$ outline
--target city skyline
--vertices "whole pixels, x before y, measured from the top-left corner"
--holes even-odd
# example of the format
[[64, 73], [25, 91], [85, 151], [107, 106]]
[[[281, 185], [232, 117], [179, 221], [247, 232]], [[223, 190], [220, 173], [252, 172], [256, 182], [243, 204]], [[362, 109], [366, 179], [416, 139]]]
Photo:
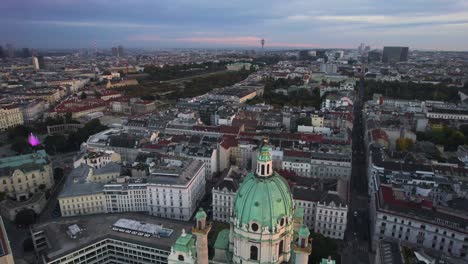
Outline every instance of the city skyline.
[[107, 0], [91, 1], [59, 1], [47, 0], [33, 1], [29, 0], [21, 2], [6, 0], [0, 8], [2, 13], [0, 34], [4, 36], [3, 42], [13, 43], [15, 47], [56, 48], [84, 48], [91, 47], [96, 43], [99, 48], [121, 45], [131, 48], [229, 48], [233, 47], [246, 48], [260, 47], [260, 39], [266, 38], [265, 48], [354, 48], [363, 42], [373, 47], [394, 46], [408, 46], [412, 49], [441, 50], [467, 50], [468, 37], [465, 33], [468, 29], [468, 2], [460, 0], [441, 1], [437, 0], [423, 1], [419, 0], [407, 1], [396, 0], [391, 2], [358, 0], [345, 2], [334, 0], [325, 2], [311, 1], [259, 1], [251, 2], [243, 1], [234, 3], [211, 1], [206, 0], [194, 2], [184, 0], [155, 2], [144, 0], [128, 2], [123, 1], [115, 3]]

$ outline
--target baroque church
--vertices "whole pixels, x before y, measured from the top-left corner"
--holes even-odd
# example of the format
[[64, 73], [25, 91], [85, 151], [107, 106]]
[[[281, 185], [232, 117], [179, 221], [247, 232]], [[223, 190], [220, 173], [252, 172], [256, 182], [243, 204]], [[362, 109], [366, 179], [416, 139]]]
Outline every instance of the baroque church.
[[257, 167], [255, 172], [250, 172], [244, 179], [236, 195], [234, 203], [234, 209], [230, 219], [230, 228], [219, 232], [214, 245], [214, 256], [210, 260], [208, 254], [208, 235], [212, 226], [207, 220], [207, 214], [201, 209], [195, 214], [196, 224], [192, 229], [191, 234], [183, 232], [171, 249], [171, 253], [168, 258], [168, 264], [182, 264], [235, 263], [242, 264], [265, 263], [286, 263], [307, 264], [312, 248], [309, 229], [303, 223], [303, 210], [296, 209], [289, 186], [285, 179], [274, 171], [272, 165], [271, 148], [267, 146], [268, 141], [264, 140], [257, 158]]

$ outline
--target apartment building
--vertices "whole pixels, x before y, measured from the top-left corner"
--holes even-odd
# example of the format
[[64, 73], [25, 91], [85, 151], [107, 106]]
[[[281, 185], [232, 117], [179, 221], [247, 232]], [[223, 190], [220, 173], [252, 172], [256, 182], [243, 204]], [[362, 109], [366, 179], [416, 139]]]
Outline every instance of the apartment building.
[[344, 201], [340, 198], [336, 192], [314, 190], [306, 187], [296, 186], [293, 190], [293, 197], [298, 208], [304, 208], [304, 223], [307, 227], [315, 232], [320, 233], [327, 237], [340, 240], [344, 239], [347, 221], [348, 207]]
[[7, 106], [0, 106], [0, 131], [4, 131], [15, 126], [24, 124], [23, 115], [21, 109], [17, 106], [9, 105]]
[[[392, 239], [396, 239], [415, 246], [439, 251], [451, 256], [468, 260], [468, 236], [467, 227], [468, 219], [462, 208], [439, 206], [434, 205], [432, 202], [424, 199], [409, 199], [405, 194], [389, 185], [381, 185], [378, 191], [373, 198], [375, 202], [371, 202], [371, 233], [373, 237], [372, 242], [373, 249], [377, 247], [377, 241], [387, 238]], [[459, 203], [460, 207], [467, 201]]]

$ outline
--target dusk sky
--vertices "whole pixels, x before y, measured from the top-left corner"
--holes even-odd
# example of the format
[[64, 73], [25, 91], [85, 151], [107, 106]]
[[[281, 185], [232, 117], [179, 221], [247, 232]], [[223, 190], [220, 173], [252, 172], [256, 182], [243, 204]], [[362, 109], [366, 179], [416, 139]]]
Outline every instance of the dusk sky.
[[400, 45], [409, 46], [413, 49], [468, 50], [468, 0], [293, 0], [123, 0], [1, 0], [0, 9], [0, 45], [12, 43], [18, 48], [24, 47], [37, 48], [81, 48], [92, 47], [95, 41], [99, 49], [121, 44], [127, 47], [161, 48], [182, 47], [258, 47], [262, 37], [266, 39], [266, 47], [303, 48], [327, 47], [348, 48], [355, 48], [362, 42], [378, 48], [387, 45]]

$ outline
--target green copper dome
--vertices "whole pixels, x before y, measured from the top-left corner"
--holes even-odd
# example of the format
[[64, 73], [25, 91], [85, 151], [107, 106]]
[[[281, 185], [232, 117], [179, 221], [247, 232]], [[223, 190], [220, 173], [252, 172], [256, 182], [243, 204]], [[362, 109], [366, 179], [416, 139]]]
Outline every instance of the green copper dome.
[[257, 160], [260, 161], [265, 162], [270, 161], [272, 160], [270, 152], [271, 150], [271, 148], [265, 145], [263, 145], [260, 150], [259, 155], [258, 153]]
[[269, 177], [259, 177], [254, 175], [254, 173], [249, 173], [245, 178], [240, 187], [235, 197], [234, 208], [235, 217], [239, 220], [239, 225], [247, 224], [250, 227], [252, 223], [256, 223], [261, 228], [268, 226], [270, 231], [283, 217], [291, 217], [293, 213], [293, 199], [288, 185], [285, 179], [276, 173]]

